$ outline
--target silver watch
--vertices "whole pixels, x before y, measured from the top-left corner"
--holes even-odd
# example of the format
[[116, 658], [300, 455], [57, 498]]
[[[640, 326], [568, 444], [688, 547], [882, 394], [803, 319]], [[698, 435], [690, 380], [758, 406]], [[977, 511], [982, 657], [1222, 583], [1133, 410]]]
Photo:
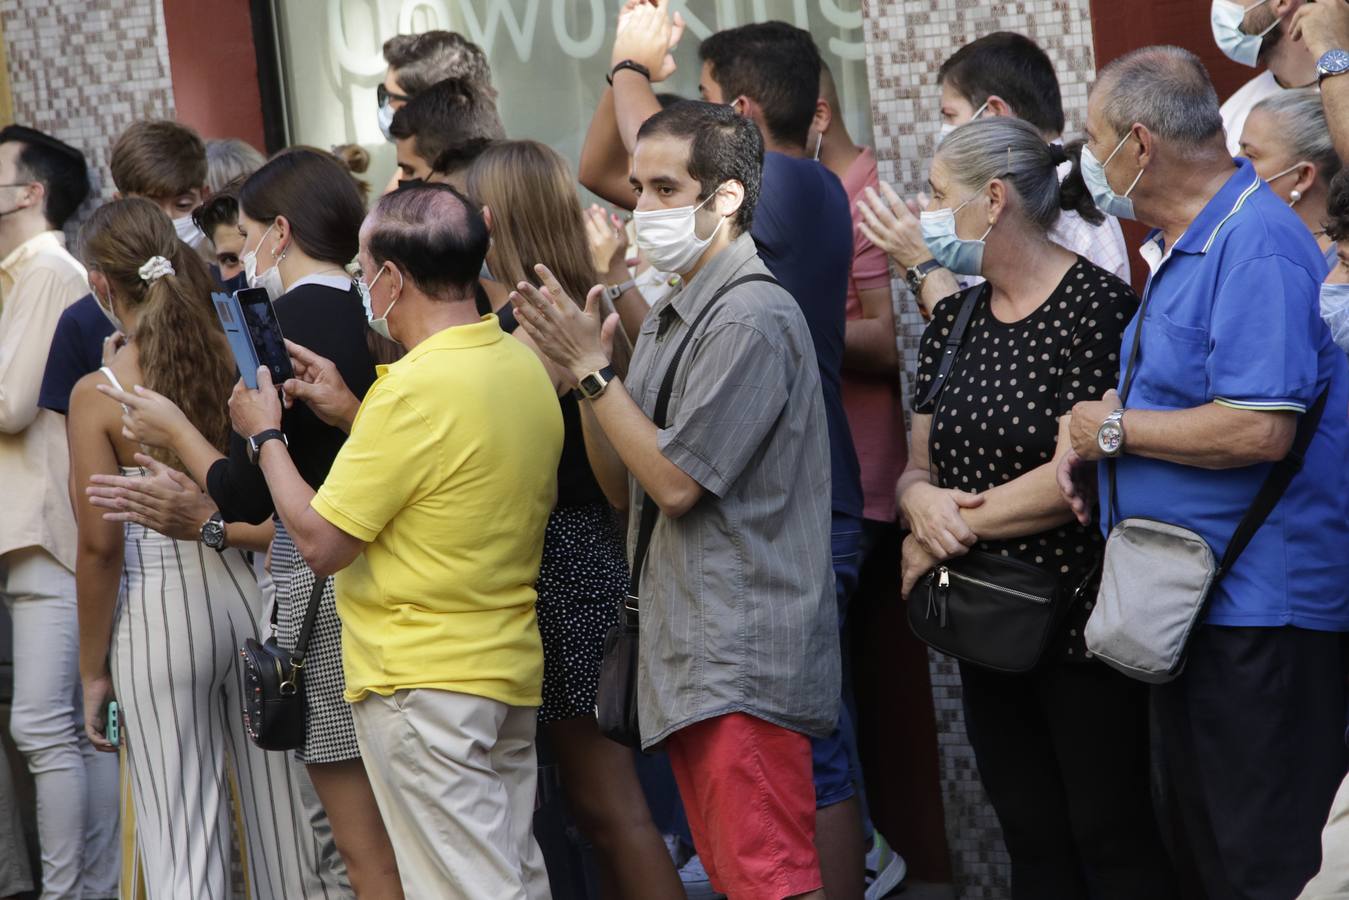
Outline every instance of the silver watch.
[[1106, 457], [1116, 457], [1122, 452], [1125, 442], [1125, 435], [1122, 420], [1125, 410], [1121, 408], [1109, 414], [1098, 429], [1097, 438], [1098, 447]]
[[629, 279], [617, 285], [607, 285], [604, 289], [604, 297], [611, 305], [617, 301], [625, 292], [635, 287], [636, 283], [635, 279]]

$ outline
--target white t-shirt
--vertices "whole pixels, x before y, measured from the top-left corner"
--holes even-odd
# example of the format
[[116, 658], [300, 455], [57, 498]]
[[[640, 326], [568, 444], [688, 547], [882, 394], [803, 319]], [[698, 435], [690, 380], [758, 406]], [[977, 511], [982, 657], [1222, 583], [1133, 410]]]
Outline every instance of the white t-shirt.
[[1221, 105], [1221, 114], [1226, 131], [1229, 154], [1236, 156], [1240, 150], [1240, 139], [1245, 122], [1252, 108], [1265, 98], [1284, 90], [1269, 70], [1265, 70], [1240, 88]]

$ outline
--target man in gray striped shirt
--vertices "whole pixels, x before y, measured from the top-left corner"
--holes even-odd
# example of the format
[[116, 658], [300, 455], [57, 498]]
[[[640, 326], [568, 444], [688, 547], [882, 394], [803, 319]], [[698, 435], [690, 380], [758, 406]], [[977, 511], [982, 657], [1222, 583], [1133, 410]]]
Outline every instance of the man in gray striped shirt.
[[[716, 888], [735, 896], [774, 898], [823, 895], [814, 838], [815, 803], [808, 736], [828, 735], [838, 720], [840, 663], [830, 546], [830, 459], [819, 372], [806, 321], [792, 296], [771, 279], [748, 234], [760, 187], [764, 144], [756, 126], [727, 107], [687, 101], [660, 112], [642, 125], [633, 159], [638, 244], [657, 268], [682, 275], [681, 288], [652, 308], [641, 330], [625, 385], [609, 368], [605, 345], [617, 323], [615, 315], [600, 328], [597, 287], [582, 312], [541, 266], [544, 292], [523, 284], [513, 298], [523, 328], [554, 362], [572, 372], [587, 399], [585, 418], [592, 465], [611, 500], [631, 498], [630, 544], [635, 544], [642, 504], [656, 503], [660, 511], [642, 569], [638, 696], [644, 746], [666, 744], [700, 855]], [[663, 428], [654, 421], [661, 381], [690, 331], [693, 337], [680, 359]]]

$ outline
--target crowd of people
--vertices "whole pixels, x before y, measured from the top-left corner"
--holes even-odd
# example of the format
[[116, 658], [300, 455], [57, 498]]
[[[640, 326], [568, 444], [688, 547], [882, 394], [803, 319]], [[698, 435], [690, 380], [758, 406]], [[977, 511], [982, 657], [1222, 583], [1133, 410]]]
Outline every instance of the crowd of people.
[[[602, 898], [882, 898], [903, 882], [905, 863], [871, 824], [859, 756], [845, 620], [877, 569], [899, 570], [910, 622], [935, 649], [957, 656], [968, 738], [1006, 845], [1015, 900], [1341, 897], [1349, 890], [1349, 697], [1344, 636], [1349, 626], [1349, 177], [1349, 5], [1288, 0], [1213, 0], [1213, 39], [1235, 62], [1266, 69], [1223, 105], [1197, 56], [1169, 45], [1139, 48], [1099, 70], [1078, 139], [1071, 139], [1053, 62], [1028, 36], [998, 31], [956, 49], [926, 87], [942, 126], [923, 197], [904, 198], [847, 132], [838, 86], [808, 32], [778, 21], [739, 26], [700, 43], [699, 99], [660, 93], [685, 28], [666, 0], [629, 0], [619, 13], [610, 72], [575, 169], [549, 145], [504, 131], [486, 54], [459, 34], [439, 31], [390, 38], [376, 116], [398, 159], [395, 181], [372, 193], [361, 148], [288, 147], [267, 159], [241, 140], [205, 140], [176, 121], [135, 122], [111, 146], [112, 199], [82, 221], [73, 254], [62, 232], [91, 191], [82, 150], [24, 125], [0, 129], [0, 590], [15, 630], [12, 735], [36, 785], [41, 898], [548, 898], [551, 866], [535, 836], [539, 740], [547, 740], [570, 816], [593, 853]], [[302, 654], [302, 741], [288, 754], [261, 747], [239, 647], [268, 638]], [[218, 316], [221, 295], [246, 288], [266, 292], [294, 374], [242, 373]], [[0, 765], [0, 897], [33, 888], [7, 770]], [[905, 411], [891, 272], [927, 322]], [[617, 690], [635, 709], [642, 756], [597, 719], [597, 699]], [[1146, 289], [1135, 294], [1121, 219], [1145, 224]], [[1170, 641], [1184, 662], [1146, 671], [1138, 660]], [[654, 759], [687, 826], [664, 821]], [[620, 666], [624, 631], [636, 627], [635, 669]], [[578, 183], [614, 207], [583, 207]]]

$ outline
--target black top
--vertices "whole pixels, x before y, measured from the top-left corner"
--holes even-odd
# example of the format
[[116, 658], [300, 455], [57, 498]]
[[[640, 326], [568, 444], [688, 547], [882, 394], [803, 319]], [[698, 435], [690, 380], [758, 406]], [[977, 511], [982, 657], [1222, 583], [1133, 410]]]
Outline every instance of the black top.
[[564, 427], [564, 441], [558, 468], [558, 490], [556, 506], [560, 508], [580, 506], [607, 501], [592, 470], [585, 447], [579, 400], [574, 393], [569, 392], [560, 398]]
[[[355, 289], [347, 290], [311, 283], [298, 286], [273, 302], [283, 336], [334, 362], [342, 378], [357, 397], [362, 399], [376, 377], [366, 334], [368, 328], [362, 303]], [[274, 504], [260, 468], [247, 461], [246, 436], [231, 434], [229, 458], [217, 461], [208, 472], [207, 488], [225, 520], [260, 524], [274, 513]], [[282, 429], [288, 437], [290, 453], [302, 478], [315, 490], [322, 484], [347, 435], [339, 428], [325, 424], [303, 402], [296, 402], [292, 408], [283, 412]]]
[[[592, 470], [585, 447], [579, 400], [572, 391], [559, 398], [564, 424], [564, 441], [558, 468], [558, 489], [556, 507], [560, 508], [581, 506], [607, 501]], [[502, 330], [509, 335], [519, 327], [511, 304], [507, 303], [497, 314]]]
[[[932, 406], [914, 408], [915, 413], [933, 415], [928, 450], [931, 467], [940, 486], [984, 493], [1051, 461], [1056, 451], [1059, 418], [1069, 413], [1077, 401], [1096, 400], [1117, 384], [1122, 335], [1139, 302], [1130, 286], [1080, 256], [1047, 300], [1032, 313], [1014, 324], [999, 322], [989, 310], [990, 286], [984, 282], [940, 302], [922, 339], [915, 398], [924, 397], [937, 371], [944, 341], [968, 292], [982, 292], [945, 388]], [[979, 543], [975, 549], [1010, 556], [1059, 573], [1063, 588], [1072, 592], [1092, 570], [1104, 547], [1100, 529], [1075, 522], [1025, 537]], [[1084, 653], [1080, 630], [1089, 608], [1081, 605], [1067, 616], [1065, 628], [1070, 656]]]

